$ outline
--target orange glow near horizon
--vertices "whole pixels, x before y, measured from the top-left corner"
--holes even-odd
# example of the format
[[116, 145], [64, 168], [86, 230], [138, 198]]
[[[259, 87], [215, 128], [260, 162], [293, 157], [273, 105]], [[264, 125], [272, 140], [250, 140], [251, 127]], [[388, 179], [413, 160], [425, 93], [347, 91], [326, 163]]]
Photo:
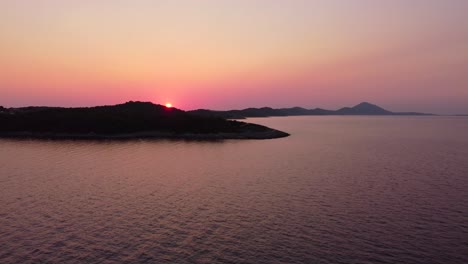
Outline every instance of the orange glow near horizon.
[[4, 0], [0, 2], [0, 105], [8, 107], [36, 105], [59, 106], [89, 106], [122, 103], [128, 101], [152, 101], [163, 104], [169, 97], [181, 109], [233, 109], [268, 106], [277, 107], [338, 108], [368, 101], [392, 110], [443, 113], [468, 113], [468, 78], [465, 73], [468, 68], [468, 1], [458, 0], [385, 1], [343, 0], [290, 1], [268, 0], [206, 0], [137, 1], [133, 0], [110, 1]]
[[164, 105], [168, 108], [172, 108], [173, 107], [171, 103], [167, 103]]

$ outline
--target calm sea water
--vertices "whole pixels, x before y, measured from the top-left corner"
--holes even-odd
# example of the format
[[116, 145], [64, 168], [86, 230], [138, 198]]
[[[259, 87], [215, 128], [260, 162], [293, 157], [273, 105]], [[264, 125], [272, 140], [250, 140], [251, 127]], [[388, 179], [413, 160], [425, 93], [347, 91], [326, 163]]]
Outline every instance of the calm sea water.
[[291, 137], [272, 140], [254, 141], [187, 142], [181, 141], [131, 141], [121, 142], [0, 140], [0, 263], [136, 263], [440, 263], [468, 263], [468, 118], [442, 117], [286, 117], [249, 120], [292, 133]]

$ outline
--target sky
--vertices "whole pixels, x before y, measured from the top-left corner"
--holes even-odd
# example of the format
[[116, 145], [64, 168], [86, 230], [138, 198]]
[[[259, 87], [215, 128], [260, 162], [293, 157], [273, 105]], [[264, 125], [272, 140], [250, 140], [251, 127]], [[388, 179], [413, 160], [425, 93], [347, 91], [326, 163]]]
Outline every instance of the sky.
[[443, 114], [468, 113], [468, 10], [468, 0], [200, 0], [86, 0], [74, 1], [52, 0], [0, 0], [0, 105], [11, 107], [35, 105], [62, 106], [89, 106], [122, 103], [130, 100], [149, 101], [162, 104], [168, 102], [181, 109], [234, 109], [263, 106], [321, 108], [335, 109], [368, 101], [393, 111], [417, 111]]

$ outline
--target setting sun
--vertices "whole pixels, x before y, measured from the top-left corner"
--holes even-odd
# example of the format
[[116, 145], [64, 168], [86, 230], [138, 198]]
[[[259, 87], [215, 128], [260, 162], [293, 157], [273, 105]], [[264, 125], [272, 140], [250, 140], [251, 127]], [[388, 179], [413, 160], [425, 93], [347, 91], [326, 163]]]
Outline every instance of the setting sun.
[[168, 108], [172, 108], [172, 104], [171, 103], [167, 103], [164, 105]]

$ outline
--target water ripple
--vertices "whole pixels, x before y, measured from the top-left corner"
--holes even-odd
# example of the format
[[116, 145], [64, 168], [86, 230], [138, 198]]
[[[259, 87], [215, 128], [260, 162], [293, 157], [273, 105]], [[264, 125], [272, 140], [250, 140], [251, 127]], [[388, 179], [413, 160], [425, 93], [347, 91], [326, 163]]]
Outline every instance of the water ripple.
[[188, 142], [180, 141], [151, 141], [141, 140], [124, 142], [0, 140], [0, 242], [0, 263], [234, 263], [468, 263], [468, 193], [468, 125], [465, 119], [434, 117], [292, 117], [259, 119], [253, 121], [290, 132], [293, 136], [284, 139], [261, 141]]

